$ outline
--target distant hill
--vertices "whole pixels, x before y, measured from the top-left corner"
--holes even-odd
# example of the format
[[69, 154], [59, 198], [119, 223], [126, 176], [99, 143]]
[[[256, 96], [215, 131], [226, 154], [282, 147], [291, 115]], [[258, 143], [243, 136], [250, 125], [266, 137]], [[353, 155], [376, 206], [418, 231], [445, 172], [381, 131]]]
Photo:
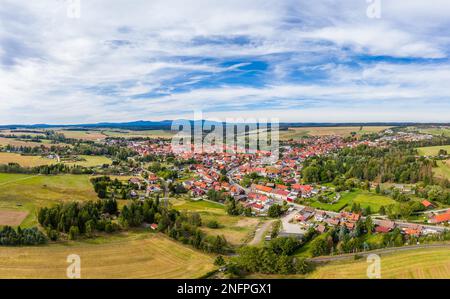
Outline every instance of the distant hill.
[[[138, 120], [140, 121], [126, 122], [119, 122], [115, 123], [111, 122], [105, 122], [90, 124], [53, 125], [45, 124], [21, 125], [22, 124], [5, 125], [1, 125], [0, 129], [15, 129], [19, 128], [34, 129], [46, 129], [55, 128], [78, 129], [112, 128], [134, 130], [170, 130], [173, 120], [154, 121], [150, 121]], [[449, 123], [424, 123], [402, 122], [380, 122], [358, 123], [315, 123], [307, 122], [309, 123], [295, 122], [283, 122], [279, 124], [281, 129], [291, 127], [337, 127], [360, 126], [409, 126], [418, 125], [422, 126], [433, 125], [450, 125]], [[194, 121], [190, 120], [192, 126]]]

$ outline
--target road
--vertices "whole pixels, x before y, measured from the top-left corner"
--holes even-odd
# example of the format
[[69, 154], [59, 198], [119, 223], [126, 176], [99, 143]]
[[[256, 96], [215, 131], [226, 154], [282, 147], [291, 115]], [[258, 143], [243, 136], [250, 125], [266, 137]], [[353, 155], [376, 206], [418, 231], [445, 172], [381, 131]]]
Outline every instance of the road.
[[371, 254], [383, 254], [404, 251], [415, 250], [419, 249], [438, 248], [450, 248], [450, 243], [445, 244], [432, 244], [416, 245], [400, 247], [388, 248], [374, 250], [356, 253], [352, 253], [332, 256], [324, 256], [312, 258], [307, 259], [308, 261], [322, 263], [320, 262], [325, 262], [345, 260], [352, 258], [356, 255], [363, 256], [365, 257]]

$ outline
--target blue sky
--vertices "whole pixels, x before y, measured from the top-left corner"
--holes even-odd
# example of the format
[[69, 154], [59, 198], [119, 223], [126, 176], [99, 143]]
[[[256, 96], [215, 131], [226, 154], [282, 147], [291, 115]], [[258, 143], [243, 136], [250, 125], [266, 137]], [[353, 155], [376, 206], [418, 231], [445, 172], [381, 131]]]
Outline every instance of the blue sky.
[[255, 118], [276, 117], [283, 121], [308, 122], [340, 122], [389, 121], [450, 122], [450, 64], [449, 60], [450, 28], [450, 2], [445, 0], [380, 0], [381, 18], [368, 18], [367, 8], [372, 4], [365, 0], [331, 1], [258, 0], [120, 1], [81, 0], [80, 19], [68, 17], [69, 0], [18, 1], [0, 0], [0, 124], [23, 123], [43, 123], [60, 124], [186, 118], [192, 118], [195, 111], [201, 110], [206, 118]]

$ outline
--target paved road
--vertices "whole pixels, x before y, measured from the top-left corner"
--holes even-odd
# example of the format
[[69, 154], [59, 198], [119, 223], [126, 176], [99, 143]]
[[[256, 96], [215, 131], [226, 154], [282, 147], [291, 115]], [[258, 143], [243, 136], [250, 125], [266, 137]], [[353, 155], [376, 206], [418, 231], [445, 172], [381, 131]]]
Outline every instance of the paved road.
[[355, 253], [346, 254], [333, 256], [327, 256], [311, 258], [307, 259], [308, 261], [317, 262], [326, 262], [344, 260], [352, 258], [356, 255], [364, 256], [368, 256], [370, 254], [383, 254], [402, 251], [406, 251], [419, 249], [436, 248], [450, 248], [450, 242], [445, 244], [432, 244], [416, 245], [399, 247], [379, 249], [370, 251]]

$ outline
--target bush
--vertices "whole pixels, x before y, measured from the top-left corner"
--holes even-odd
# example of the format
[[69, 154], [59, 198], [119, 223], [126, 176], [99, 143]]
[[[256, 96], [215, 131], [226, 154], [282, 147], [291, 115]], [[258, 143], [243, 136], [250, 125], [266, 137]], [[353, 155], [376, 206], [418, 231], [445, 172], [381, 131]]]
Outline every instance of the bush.
[[206, 225], [209, 228], [215, 229], [219, 228], [219, 223], [215, 220], [211, 220], [207, 222]]

